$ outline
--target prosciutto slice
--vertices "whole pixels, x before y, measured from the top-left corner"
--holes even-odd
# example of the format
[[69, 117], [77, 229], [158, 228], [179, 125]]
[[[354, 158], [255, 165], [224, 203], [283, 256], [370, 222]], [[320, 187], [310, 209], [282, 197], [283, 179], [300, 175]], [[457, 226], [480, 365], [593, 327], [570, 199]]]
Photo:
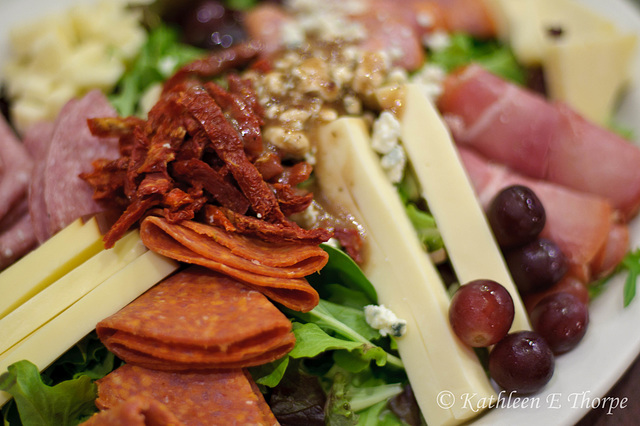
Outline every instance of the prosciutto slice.
[[483, 155], [532, 178], [545, 180], [608, 199], [614, 208], [618, 210], [626, 221], [636, 214], [640, 205], [640, 148], [621, 137], [586, 120], [562, 103], [549, 103], [541, 96], [503, 80], [477, 65], [472, 65], [446, 78], [443, 94], [439, 100], [439, 106], [452, 131], [455, 140], [459, 145], [471, 147]]
[[517, 184], [528, 186], [534, 191], [544, 205], [546, 213], [546, 224], [541, 236], [554, 241], [561, 249], [570, 261], [572, 274], [585, 284], [594, 278], [610, 272], [622, 259], [628, 249], [629, 241], [628, 226], [618, 222], [611, 204], [604, 198], [576, 191], [544, 181], [528, 178], [514, 172], [502, 165], [492, 163], [468, 148], [459, 147], [459, 153], [482, 206], [486, 211], [494, 196], [503, 188]]

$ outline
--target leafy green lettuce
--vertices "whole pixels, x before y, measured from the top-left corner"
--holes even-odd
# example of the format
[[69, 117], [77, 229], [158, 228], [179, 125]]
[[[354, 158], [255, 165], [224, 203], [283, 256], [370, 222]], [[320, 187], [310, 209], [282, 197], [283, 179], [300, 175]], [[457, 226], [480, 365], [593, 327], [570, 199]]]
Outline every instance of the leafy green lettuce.
[[479, 40], [467, 34], [458, 33], [451, 35], [449, 46], [441, 50], [430, 52], [429, 63], [439, 65], [449, 73], [459, 67], [466, 65], [472, 62], [478, 63], [494, 73], [519, 84], [524, 84], [526, 80], [526, 73], [518, 63], [509, 47], [495, 40]]
[[[297, 345], [287, 356], [273, 363], [250, 369], [258, 385], [273, 389], [282, 401], [281, 387], [293, 388], [289, 380], [308, 374], [314, 374], [322, 385], [326, 399], [324, 405], [324, 422], [334, 425], [367, 424], [379, 424], [380, 418], [385, 418], [384, 424], [401, 424], [400, 420], [386, 408], [386, 401], [403, 392], [403, 384], [407, 381], [401, 360], [395, 354], [393, 341], [388, 337], [382, 337], [379, 332], [368, 325], [364, 315], [364, 306], [377, 303], [377, 295], [374, 288], [353, 260], [340, 250], [328, 245], [323, 245], [323, 249], [329, 253], [329, 262], [321, 272], [308, 278], [321, 295], [320, 303], [312, 311], [305, 313], [282, 309], [291, 318]], [[305, 388], [295, 390], [302, 400], [313, 400], [299, 394], [305, 392]]]
[[94, 401], [97, 395], [94, 381], [101, 378], [123, 363], [105, 348], [93, 332], [79, 342], [40, 374], [37, 367], [29, 361], [20, 361], [9, 366], [8, 371], [0, 376], [0, 389], [11, 394], [14, 398], [1, 409], [5, 425], [15, 426], [22, 425], [35, 425], [70, 426], [79, 424], [96, 411]]
[[114, 92], [108, 99], [121, 116], [140, 115], [140, 101], [144, 94], [153, 86], [161, 83], [168, 79], [179, 67], [195, 59], [204, 55], [205, 51], [179, 42], [179, 32], [163, 23], [151, 30], [146, 41], [131, 68], [127, 71], [118, 84]]

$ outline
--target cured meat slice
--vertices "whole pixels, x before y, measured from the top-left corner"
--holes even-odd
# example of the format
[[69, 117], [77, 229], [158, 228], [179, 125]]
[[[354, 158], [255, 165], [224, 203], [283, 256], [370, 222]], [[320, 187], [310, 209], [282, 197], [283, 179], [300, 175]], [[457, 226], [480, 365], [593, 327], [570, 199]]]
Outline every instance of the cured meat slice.
[[6, 215], [4, 217], [0, 223], [0, 270], [5, 268], [37, 246], [37, 240], [32, 225], [28, 209], [27, 199], [23, 197], [23, 200]]
[[258, 239], [234, 233], [228, 233], [216, 227], [189, 221], [173, 224], [161, 217], [149, 216], [141, 223], [140, 233], [142, 241], [150, 250], [182, 262], [200, 265], [225, 274], [247, 283], [273, 300], [289, 308], [305, 312], [316, 306], [319, 300], [318, 294], [303, 277], [318, 271], [328, 262], [328, 254], [317, 245], [294, 243], [268, 243]]
[[266, 426], [277, 425], [278, 423], [252, 378], [246, 370], [237, 369], [207, 372], [168, 372], [151, 370], [126, 364], [97, 381], [98, 391], [97, 407], [102, 410], [110, 410], [133, 397], [138, 396], [159, 401], [173, 413], [179, 421], [189, 426], [261, 425]]
[[0, 220], [4, 217], [16, 203], [17, 203], [26, 195], [29, 181], [33, 166], [32, 160], [25, 147], [16, 136], [2, 115], [0, 115]]
[[82, 98], [70, 101], [62, 109], [57, 119], [44, 168], [43, 186], [44, 190], [44, 200], [48, 217], [47, 232], [49, 237], [79, 217], [100, 212], [104, 209], [93, 200], [93, 189], [78, 175], [92, 171], [92, 161], [102, 158], [113, 159], [119, 156], [118, 140], [114, 138], [104, 139], [92, 136], [86, 120], [93, 117], [116, 116], [115, 112], [104, 95], [98, 89], [90, 92]]
[[221, 368], [238, 368], [259, 365], [273, 361], [283, 356], [293, 348], [295, 341], [290, 322], [266, 297], [234, 280], [201, 267], [193, 266], [163, 281], [117, 313], [99, 323], [96, 328], [99, 338], [109, 350], [128, 363], [158, 370], [187, 370]]
[[117, 404], [111, 409], [97, 413], [88, 420], [82, 423], [83, 426], [111, 426], [115, 425], [130, 426], [182, 426], [186, 424], [178, 420], [175, 416], [165, 405], [158, 401], [141, 395], [137, 395]]
[[450, 126], [457, 144], [471, 147], [490, 159], [498, 161], [527, 176], [560, 184], [576, 190], [597, 195], [610, 200], [614, 208], [619, 209], [625, 219], [630, 219], [640, 207], [640, 148], [619, 136], [584, 119], [564, 104], [549, 103], [540, 96], [501, 79], [477, 65], [472, 65], [448, 77], [444, 86], [444, 92], [439, 101], [439, 106]]
[[29, 211], [31, 220], [33, 227], [33, 232], [39, 243], [43, 243], [50, 235], [48, 229], [49, 220], [44, 197], [44, 177], [45, 165], [50, 144], [55, 126], [53, 122], [40, 122], [33, 125], [27, 129], [23, 141], [34, 162], [34, 165], [28, 190]]
[[543, 203], [546, 213], [546, 224], [541, 235], [555, 242], [569, 259], [572, 266], [572, 272], [584, 283], [608, 271], [620, 262], [628, 248], [628, 229], [626, 225], [617, 223], [613, 209], [607, 199], [576, 191], [544, 181], [531, 179], [515, 173], [504, 166], [489, 162], [470, 149], [459, 147], [460, 156], [473, 184], [481, 204], [486, 210], [495, 195], [503, 188], [516, 184], [526, 185], [533, 190]]

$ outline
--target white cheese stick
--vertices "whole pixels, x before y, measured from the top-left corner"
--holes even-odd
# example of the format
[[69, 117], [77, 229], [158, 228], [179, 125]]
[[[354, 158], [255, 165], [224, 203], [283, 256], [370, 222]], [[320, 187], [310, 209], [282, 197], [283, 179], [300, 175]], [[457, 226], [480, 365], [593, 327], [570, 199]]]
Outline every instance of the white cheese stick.
[[[398, 317], [407, 320], [407, 333], [397, 340], [399, 351], [421, 410], [428, 424], [432, 426], [459, 424], [477, 415], [479, 411], [473, 401], [495, 397], [495, 392], [472, 349], [465, 346], [454, 336], [448, 321], [449, 299], [444, 286], [428, 255], [424, 252], [395, 189], [386, 178], [377, 158], [370, 147], [369, 138], [362, 120], [354, 118], [342, 118], [321, 128], [315, 169], [323, 195], [330, 201], [350, 212], [365, 229], [365, 251], [366, 259], [363, 270], [377, 290], [380, 303], [391, 309]], [[473, 395], [470, 401], [464, 400]]]
[[64, 310], [97, 286], [147, 251], [146, 247], [141, 242], [138, 231], [131, 231], [117, 242], [113, 248], [108, 250], [104, 249], [31, 298], [0, 320], [0, 355]]
[[[117, 312], [147, 290], [173, 272], [178, 268], [179, 263], [150, 251], [148, 251], [102, 283], [61, 313], [11, 349], [0, 356], [0, 371], [6, 371], [11, 364], [23, 360], [29, 360], [42, 371], [66, 351], [94, 329], [98, 322]], [[10, 394], [0, 391], [0, 407], [11, 398]]]
[[402, 142], [424, 197], [435, 220], [451, 262], [461, 285], [476, 279], [491, 279], [503, 285], [511, 294], [515, 307], [515, 316], [511, 331], [531, 329], [524, 306], [488, 224], [482, 209], [476, 198], [472, 185], [461, 162], [449, 132], [436, 109], [418, 86], [406, 85], [404, 92], [404, 99], [400, 116]]
[[2, 318], [46, 287], [103, 249], [102, 236], [96, 219], [93, 218], [86, 223], [79, 219], [70, 224], [33, 251], [0, 273], [0, 318]]

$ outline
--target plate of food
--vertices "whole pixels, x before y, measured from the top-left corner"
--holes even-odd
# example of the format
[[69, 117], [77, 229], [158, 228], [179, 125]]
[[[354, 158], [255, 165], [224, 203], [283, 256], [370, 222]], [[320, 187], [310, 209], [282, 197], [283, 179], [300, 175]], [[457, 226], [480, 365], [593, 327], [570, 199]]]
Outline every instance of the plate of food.
[[636, 217], [640, 203], [640, 159], [638, 113], [640, 109], [640, 13], [631, 1], [560, 0], [408, 0], [400, 7], [390, 0], [223, 2], [11, 1], [0, 4], [0, 58], [4, 122], [0, 125], [2, 169], [0, 223], [0, 403], [6, 424], [110, 424], [132, 413], [165, 424], [541, 424], [573, 424], [595, 407], [614, 415], [634, 403], [627, 398], [603, 398], [640, 352], [640, 306], [634, 291], [640, 264], [640, 230]]

